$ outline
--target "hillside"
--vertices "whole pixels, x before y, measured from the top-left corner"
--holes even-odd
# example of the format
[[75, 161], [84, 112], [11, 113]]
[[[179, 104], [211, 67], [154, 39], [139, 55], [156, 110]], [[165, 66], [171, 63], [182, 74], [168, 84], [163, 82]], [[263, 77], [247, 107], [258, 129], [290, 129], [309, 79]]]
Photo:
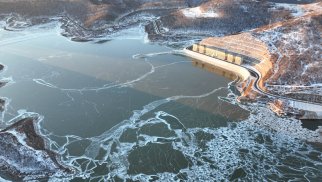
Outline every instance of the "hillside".
[[286, 95], [297, 98], [301, 98], [318, 102], [322, 102], [322, 92], [321, 88], [322, 78], [320, 71], [322, 68], [322, 61], [321, 57], [322, 45], [321, 35], [322, 29], [322, 4], [320, 3], [313, 6], [305, 6], [305, 8], [310, 8], [310, 12], [294, 19], [258, 29], [252, 33], [256, 37], [266, 43], [270, 48], [270, 50], [276, 59], [272, 59], [271, 61], [274, 65], [271, 76], [267, 80], [267, 84], [266, 86], [270, 92]]

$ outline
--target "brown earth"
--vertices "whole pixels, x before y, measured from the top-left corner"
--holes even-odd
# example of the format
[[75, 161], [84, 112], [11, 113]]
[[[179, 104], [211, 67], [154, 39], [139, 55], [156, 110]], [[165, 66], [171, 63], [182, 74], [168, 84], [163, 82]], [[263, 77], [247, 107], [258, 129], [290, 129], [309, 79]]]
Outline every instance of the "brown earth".
[[[306, 100], [321, 103], [316, 99], [321, 97], [308, 97], [296, 96], [297, 94], [322, 95], [321, 88], [313, 85], [322, 84], [322, 75], [320, 74], [322, 69], [322, 61], [321, 57], [322, 45], [321, 35], [322, 29], [322, 3], [317, 3], [312, 6], [306, 5], [305, 8], [310, 10], [302, 16], [257, 29], [252, 32], [252, 35], [265, 43], [270, 49], [273, 59], [270, 60], [273, 65], [272, 74], [264, 80], [267, 84], [268, 91], [278, 94], [285, 94], [297, 99], [301, 97]], [[278, 87], [274, 87], [274, 85], [278, 85]], [[294, 87], [289, 87], [290, 86], [296, 86]]]
[[65, 31], [63, 35], [73, 38], [76, 40], [89, 40], [109, 34], [139, 23], [146, 22], [138, 15], [142, 14], [150, 16], [158, 16], [172, 12], [179, 8], [189, 6], [185, 0], [177, 0], [161, 2], [153, 0], [105, 0], [101, 1], [97, 0], [0, 0], [0, 20], [6, 20], [5, 30], [15, 30], [39, 24], [45, 23], [53, 19], [58, 17], [63, 24], [62, 27]]
[[[291, 10], [280, 8], [271, 8], [275, 5], [268, 1], [257, 2], [252, 0], [176, 0], [169, 1], [151, 0], [48, 0], [0, 0], [0, 19], [5, 20], [7, 22], [5, 27], [9, 30], [14, 30], [30, 26], [47, 22], [54, 18], [60, 17], [60, 19], [63, 23], [62, 27], [65, 31], [63, 35], [79, 40], [89, 40], [107, 35], [134, 25], [141, 24], [146, 25], [146, 30], [149, 35], [150, 40], [154, 41], [183, 40], [188, 40], [213, 36], [220, 36], [233, 34], [255, 28], [272, 23], [292, 18]], [[211, 11], [216, 13], [219, 17], [201, 17], [193, 18], [185, 16], [183, 12], [196, 7], [202, 12], [207, 12]], [[154, 25], [150, 20], [155, 20], [158, 28], [162, 32], [156, 32]]]
[[213, 12], [218, 15], [215, 17], [188, 17], [184, 15], [184, 9], [181, 9], [168, 15], [163, 16], [159, 19], [156, 22], [160, 30], [168, 30], [161, 33], [155, 32], [153, 23], [146, 26], [146, 30], [149, 34], [149, 38], [152, 40], [157, 40], [162, 41], [169, 38], [174, 40], [203, 38], [213, 36], [223, 36], [235, 34], [269, 24], [292, 18], [292, 11], [284, 8], [273, 9], [274, 4], [268, 1], [261, 1], [259, 2], [251, 0], [243, 0], [239, 1], [233, 0], [210, 0], [198, 6], [202, 13]]
[[[322, 68], [321, 52], [322, 48], [321, 34], [322, 30], [322, 2], [306, 5], [300, 5], [304, 12], [302, 16], [292, 18], [274, 23], [240, 34], [221, 37], [212, 37], [202, 40], [199, 44], [218, 47], [251, 57], [261, 61], [259, 64], [255, 62], [252, 64], [261, 74], [263, 78], [260, 80], [259, 85], [261, 89], [275, 94], [282, 95], [306, 101], [321, 103], [322, 89], [320, 85], [322, 82], [322, 75], [319, 73]], [[254, 99], [254, 93], [247, 91], [248, 96]], [[297, 87], [289, 87], [293, 85]]]

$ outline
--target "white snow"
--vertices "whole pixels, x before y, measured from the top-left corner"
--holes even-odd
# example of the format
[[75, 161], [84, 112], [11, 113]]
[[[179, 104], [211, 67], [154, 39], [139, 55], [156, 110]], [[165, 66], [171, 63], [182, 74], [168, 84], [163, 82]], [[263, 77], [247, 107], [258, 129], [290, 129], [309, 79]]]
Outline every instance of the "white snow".
[[196, 7], [194, 8], [189, 8], [181, 10], [181, 11], [184, 15], [185, 16], [189, 18], [214, 18], [219, 17], [219, 14], [213, 11], [209, 11], [209, 9], [207, 12], [203, 12], [201, 8], [200, 7]]

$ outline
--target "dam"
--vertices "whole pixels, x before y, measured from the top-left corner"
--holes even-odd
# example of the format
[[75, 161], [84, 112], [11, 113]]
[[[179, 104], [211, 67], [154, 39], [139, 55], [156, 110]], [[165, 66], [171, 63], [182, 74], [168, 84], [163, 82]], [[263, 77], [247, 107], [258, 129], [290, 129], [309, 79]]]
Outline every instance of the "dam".
[[[211, 55], [218, 55], [218, 57], [217, 59], [217, 56], [211, 57], [208, 55], [207, 55], [205, 50], [209, 51], [208, 52], [208, 53], [212, 52], [212, 49], [206, 48], [208, 49], [204, 49], [204, 47], [202, 46], [197, 46], [195, 45], [184, 50], [184, 53], [190, 57], [192, 57], [192, 58], [204, 61], [206, 63], [211, 64], [229, 72], [232, 72], [239, 76], [242, 81], [244, 81], [248, 79], [251, 76], [248, 70], [244, 68], [237, 65], [233, 64], [229, 62], [224, 61], [220, 59], [218, 59], [222, 57], [224, 58], [225, 57], [225, 53], [218, 51], [213, 51], [213, 54]], [[242, 59], [238, 59], [241, 61], [237, 63], [242, 63]], [[195, 47], [199, 47], [198, 49], [194, 49]], [[193, 51], [194, 50], [198, 50], [198, 52]]]
[[[243, 82], [238, 89], [241, 93], [243, 97], [249, 97], [255, 100], [257, 94], [252, 91], [257, 90], [263, 94], [273, 98], [274, 99], [282, 99], [287, 104], [289, 108], [301, 111], [302, 115], [301, 118], [310, 119], [322, 119], [322, 106], [320, 102], [315, 101], [320, 99], [310, 99], [308, 100], [300, 95], [294, 95], [297, 97], [290, 97], [287, 95], [270, 93], [265, 86], [265, 81], [269, 78], [272, 73], [273, 66], [270, 60], [272, 59], [269, 51], [266, 45], [260, 41], [255, 39], [249, 33], [217, 38], [213, 37], [205, 39], [198, 43], [197, 43], [183, 50], [185, 54], [190, 57], [201, 60], [204, 62], [227, 70], [233, 72], [240, 77]], [[258, 74], [253, 76], [251, 73]], [[312, 98], [316, 97], [308, 97]]]

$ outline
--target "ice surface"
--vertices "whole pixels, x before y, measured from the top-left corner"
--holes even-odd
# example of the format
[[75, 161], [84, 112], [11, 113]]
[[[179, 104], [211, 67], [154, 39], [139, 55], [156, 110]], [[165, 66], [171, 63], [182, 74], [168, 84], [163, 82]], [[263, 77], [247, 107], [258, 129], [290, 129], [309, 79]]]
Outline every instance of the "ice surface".
[[[91, 142], [82, 156], [74, 156], [68, 155], [68, 150], [64, 151], [66, 155], [66, 159], [64, 160], [67, 164], [75, 166], [81, 171], [80, 176], [92, 179], [110, 180], [116, 177], [123, 179], [128, 179], [146, 181], [157, 178], [157, 181], [170, 180], [176, 180], [182, 177], [192, 181], [209, 180], [214, 181], [232, 179], [235, 175], [240, 173], [244, 174], [242, 179], [249, 180], [276, 179], [276, 175], [283, 179], [302, 179], [307, 178], [313, 180], [318, 179], [321, 174], [317, 166], [322, 165], [322, 152], [305, 143], [306, 140], [314, 142], [320, 140], [320, 135], [316, 132], [302, 128], [300, 121], [294, 119], [284, 118], [280, 118], [263, 106], [258, 105], [242, 106], [251, 109], [253, 113], [247, 120], [237, 123], [230, 123], [228, 127], [216, 128], [186, 128], [176, 116], [157, 109], [161, 106], [177, 99], [197, 99], [209, 97], [219, 90], [225, 88], [219, 88], [208, 93], [197, 96], [175, 96], [165, 99], [152, 102], [144, 106], [141, 110], [133, 111], [133, 115], [129, 119], [122, 122], [111, 129], [96, 137], [88, 138]], [[188, 162], [189, 167], [182, 168], [175, 172], [156, 171], [153, 175], [147, 171], [136, 169], [134, 174], [128, 172], [131, 165], [129, 158], [132, 152], [139, 148], [141, 152], [145, 152], [145, 147], [151, 147], [151, 143], [161, 148], [163, 144], [168, 144], [170, 143], [175, 151], [180, 151]], [[175, 136], [162, 137], [144, 134], [140, 134], [140, 129], [146, 126], [152, 126], [160, 123], [165, 124], [169, 130], [174, 132]], [[94, 167], [88, 167], [91, 163], [109, 166], [105, 175], [99, 176], [93, 175]], [[128, 130], [136, 130], [136, 134], [137, 142], [121, 142], [120, 139]], [[289, 162], [293, 158], [311, 165], [303, 170], [300, 165]], [[171, 123], [167, 122], [171, 117], [180, 124], [182, 128], [173, 128]], [[155, 158], [155, 153], [145, 153], [146, 160], [151, 163]], [[143, 115], [154, 110], [154, 115], [147, 119], [141, 119]], [[205, 135], [204, 140], [197, 139], [197, 135], [200, 138]], [[317, 158], [313, 159], [310, 157], [313, 153]], [[146, 164], [153, 168], [154, 164]], [[104, 156], [100, 156], [103, 149]], [[63, 146], [68, 147], [68, 142]], [[79, 138], [75, 140], [86, 140]]]

